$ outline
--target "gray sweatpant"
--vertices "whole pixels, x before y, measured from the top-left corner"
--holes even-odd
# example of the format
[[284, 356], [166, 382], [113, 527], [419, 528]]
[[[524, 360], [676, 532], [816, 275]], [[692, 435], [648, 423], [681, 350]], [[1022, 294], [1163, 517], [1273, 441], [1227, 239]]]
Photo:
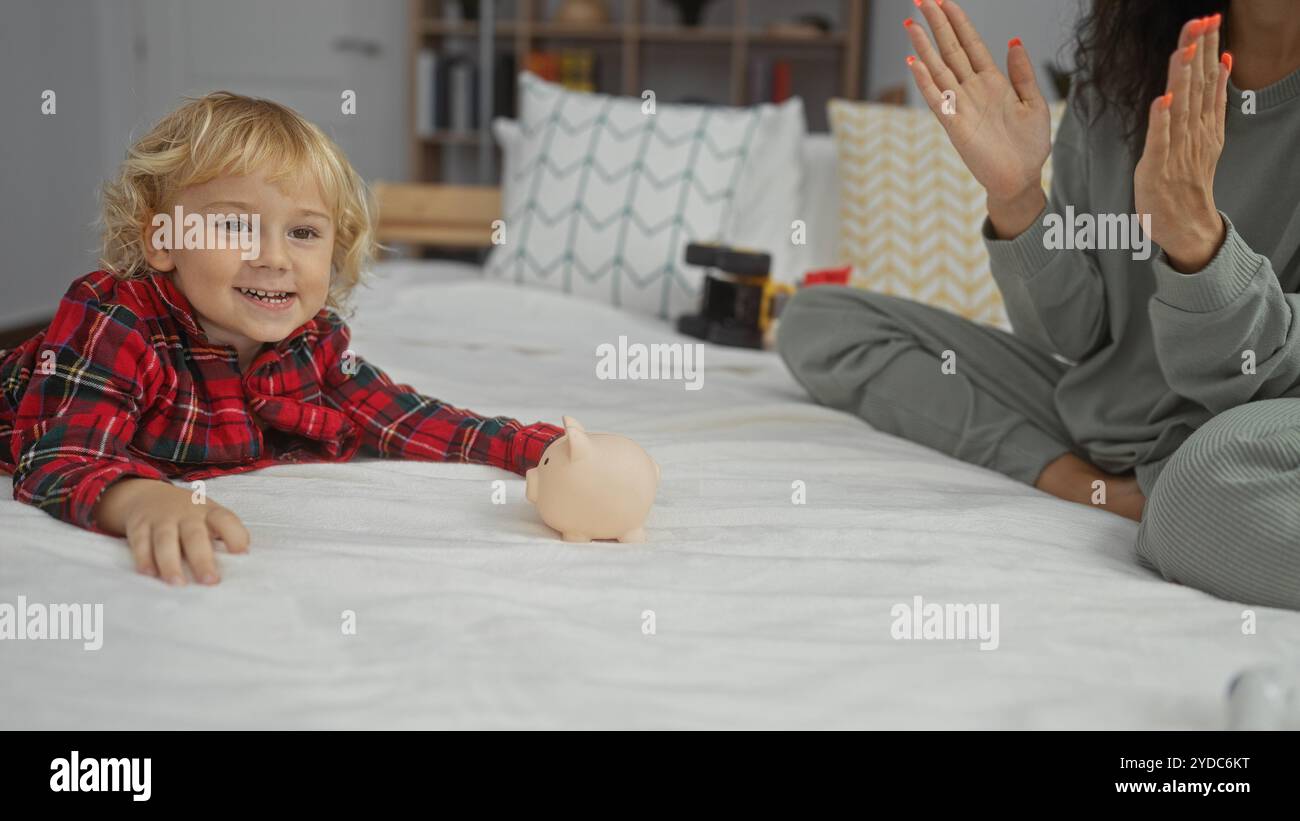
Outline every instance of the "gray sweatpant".
[[[1088, 458], [1072, 441], [1053, 404], [1055, 385], [1068, 366], [1011, 334], [914, 301], [846, 287], [818, 286], [800, 290], [783, 310], [778, 335], [778, 352], [797, 381], [821, 404], [854, 413], [874, 427], [1033, 485], [1044, 466], [1069, 451]], [[1168, 579], [1243, 603], [1300, 609], [1300, 399], [1283, 398], [1248, 403], [1214, 416], [1160, 464], [1136, 466], [1139, 482], [1148, 499], [1135, 547], [1140, 560]], [[954, 369], [941, 367], [958, 353], [961, 359]]]

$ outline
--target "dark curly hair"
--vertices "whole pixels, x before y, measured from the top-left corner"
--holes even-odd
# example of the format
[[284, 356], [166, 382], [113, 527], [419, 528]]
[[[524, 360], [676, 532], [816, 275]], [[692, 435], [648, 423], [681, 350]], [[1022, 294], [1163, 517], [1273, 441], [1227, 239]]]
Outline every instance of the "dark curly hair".
[[1128, 144], [1135, 157], [1140, 155], [1145, 137], [1149, 107], [1152, 101], [1165, 92], [1170, 56], [1176, 47], [1180, 31], [1189, 19], [1221, 13], [1220, 46], [1225, 49], [1231, 35], [1228, 24], [1230, 0], [1092, 0], [1090, 12], [1083, 14], [1075, 31], [1075, 82], [1081, 91], [1093, 92], [1086, 97], [1079, 95], [1076, 99], [1085, 114], [1094, 120], [1113, 107], [1118, 117]]

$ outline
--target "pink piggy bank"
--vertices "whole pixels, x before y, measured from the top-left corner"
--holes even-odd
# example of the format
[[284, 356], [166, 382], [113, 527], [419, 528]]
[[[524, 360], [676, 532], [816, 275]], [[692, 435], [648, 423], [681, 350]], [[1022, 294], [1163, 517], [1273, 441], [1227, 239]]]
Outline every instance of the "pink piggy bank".
[[626, 543], [645, 542], [644, 524], [654, 500], [660, 476], [660, 467], [640, 446], [626, 437], [605, 433], [590, 434], [572, 417], [564, 416], [566, 435], [552, 442], [544, 452], [540, 463], [526, 472], [526, 496], [537, 508], [544, 522], [559, 533], [566, 542], [586, 542], [596, 539], [614, 539]]

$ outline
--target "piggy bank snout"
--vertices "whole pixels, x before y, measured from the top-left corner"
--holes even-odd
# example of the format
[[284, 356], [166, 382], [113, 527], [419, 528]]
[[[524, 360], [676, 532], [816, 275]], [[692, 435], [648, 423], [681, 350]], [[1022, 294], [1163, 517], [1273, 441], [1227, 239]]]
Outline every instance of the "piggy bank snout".
[[526, 488], [526, 497], [528, 501], [535, 503], [536, 499], [537, 478], [536, 477], [537, 468], [530, 468], [525, 472]]

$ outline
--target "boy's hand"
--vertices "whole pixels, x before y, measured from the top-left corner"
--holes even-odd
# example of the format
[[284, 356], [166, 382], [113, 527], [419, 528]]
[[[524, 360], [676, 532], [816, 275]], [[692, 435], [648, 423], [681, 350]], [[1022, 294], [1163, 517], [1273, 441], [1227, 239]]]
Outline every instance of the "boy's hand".
[[203, 503], [195, 502], [191, 492], [168, 483], [150, 479], [125, 479], [113, 484], [105, 491], [95, 509], [95, 519], [99, 526], [108, 532], [126, 536], [135, 561], [137, 572], [160, 577], [171, 584], [186, 584], [181, 557], [187, 562], [196, 581], [205, 584], [215, 584], [220, 580], [211, 537], [218, 536], [232, 553], [247, 553], [250, 539], [248, 531], [234, 513], [207, 498]]

